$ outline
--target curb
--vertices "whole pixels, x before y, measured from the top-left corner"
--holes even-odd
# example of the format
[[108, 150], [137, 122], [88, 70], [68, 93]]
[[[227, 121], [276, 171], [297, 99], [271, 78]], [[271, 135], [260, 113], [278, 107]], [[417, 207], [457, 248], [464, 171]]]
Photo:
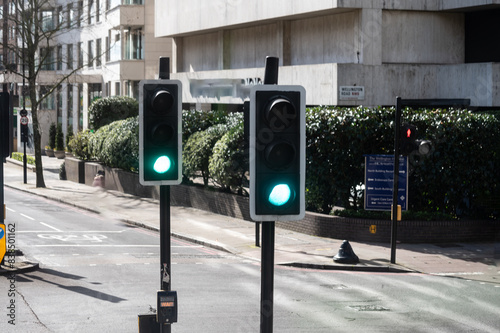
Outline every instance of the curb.
[[39, 263], [34, 263], [27, 261], [23, 261], [19, 262], [16, 262], [16, 267], [10, 267], [6, 265], [1, 265], [0, 268], [0, 276], [5, 275], [13, 275], [31, 272], [36, 270], [39, 269]]
[[394, 273], [420, 273], [413, 270], [393, 267], [391, 266], [362, 266], [350, 265], [342, 266], [336, 265], [314, 264], [294, 262], [288, 263], [281, 263], [276, 265], [282, 266], [308, 269], [329, 270], [349, 271], [368, 272]]

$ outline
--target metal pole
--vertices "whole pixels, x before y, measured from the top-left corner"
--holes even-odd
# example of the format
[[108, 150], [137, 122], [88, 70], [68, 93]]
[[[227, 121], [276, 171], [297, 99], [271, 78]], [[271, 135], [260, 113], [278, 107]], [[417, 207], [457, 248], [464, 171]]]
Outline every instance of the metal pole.
[[256, 247], [260, 247], [260, 227], [261, 223], [260, 222], [256, 222], [255, 225], [255, 245]]
[[[22, 126], [26, 126], [25, 131], [26, 135], [23, 141], [23, 183], [27, 185], [27, 163], [26, 148], [27, 142], [26, 142], [29, 136], [26, 134], [28, 134], [27, 130], [29, 129], [28, 125], [20, 125]], [[24, 40], [23, 42], [23, 61], [22, 65], [23, 77], [23, 85], [22, 89], [23, 103], [23, 110], [26, 110], [26, 106], [25, 87], [25, 66], [24, 49], [25, 51], [24, 44]], [[24, 31], [24, 25], [23, 27], [23, 33]], [[23, 137], [22, 133], [20, 137]], [[24, 32], [23, 35], [24, 37]], [[22, 128], [21, 126], [20, 129]]]
[[273, 333], [273, 310], [274, 272], [274, 258], [275, 236], [275, 221], [262, 222], [262, 239], [261, 262], [261, 320], [260, 333]]
[[[171, 289], [171, 229], [170, 196], [170, 186], [166, 185], [160, 185], [160, 240], [161, 290], [170, 291]], [[159, 79], [170, 79], [170, 68], [169, 57], [160, 57], [159, 62]], [[160, 333], [171, 333], [171, 324], [160, 324]]]
[[[274, 258], [275, 236], [275, 222], [273, 221], [262, 222], [261, 277], [261, 320], [260, 333], [273, 333], [273, 311], [274, 299], [273, 295], [274, 291]], [[264, 84], [278, 84], [278, 78], [279, 58], [275, 57], [266, 57], [265, 71]]]
[[[170, 209], [170, 186], [166, 185], [160, 185], [160, 226], [160, 271], [161, 275], [160, 279], [160, 290], [171, 291], [171, 240], [170, 236], [171, 232]], [[160, 332], [165, 333], [171, 333], [171, 324], [160, 324]]]
[[393, 185], [392, 215], [391, 228], [391, 258], [390, 260], [392, 264], [396, 264], [396, 249], [397, 233], [398, 193], [399, 183], [398, 185], [399, 175], [399, 154], [400, 138], [401, 116], [401, 98], [397, 97], [396, 105], [395, 120], [395, 128], [394, 151], [394, 162]]

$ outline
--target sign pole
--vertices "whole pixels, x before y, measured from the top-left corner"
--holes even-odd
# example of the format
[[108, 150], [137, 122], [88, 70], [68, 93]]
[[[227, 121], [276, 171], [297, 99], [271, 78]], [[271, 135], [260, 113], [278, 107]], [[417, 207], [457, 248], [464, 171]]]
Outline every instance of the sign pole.
[[397, 97], [396, 105], [395, 120], [395, 128], [394, 151], [394, 163], [393, 186], [392, 215], [391, 226], [391, 258], [390, 260], [392, 264], [396, 264], [396, 246], [397, 234], [398, 200], [398, 192], [399, 186], [398, 182], [399, 178], [399, 156], [400, 136], [401, 114], [401, 98]]

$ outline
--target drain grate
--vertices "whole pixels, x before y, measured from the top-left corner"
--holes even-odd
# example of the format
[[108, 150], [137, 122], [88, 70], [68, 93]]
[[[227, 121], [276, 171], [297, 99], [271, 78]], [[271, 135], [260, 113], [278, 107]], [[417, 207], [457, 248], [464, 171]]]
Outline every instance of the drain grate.
[[390, 311], [390, 310], [384, 307], [377, 305], [353, 305], [355, 306], [350, 306], [348, 307], [357, 311]]

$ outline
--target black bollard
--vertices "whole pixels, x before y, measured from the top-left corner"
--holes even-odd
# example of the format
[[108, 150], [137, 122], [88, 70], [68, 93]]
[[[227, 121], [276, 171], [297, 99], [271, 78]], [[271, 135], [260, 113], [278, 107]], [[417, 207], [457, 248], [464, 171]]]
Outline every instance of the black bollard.
[[340, 248], [337, 254], [333, 257], [333, 261], [338, 262], [336, 263], [354, 264], [359, 263], [359, 259], [357, 255], [354, 252], [350, 244], [347, 240], [344, 240], [340, 247]]

